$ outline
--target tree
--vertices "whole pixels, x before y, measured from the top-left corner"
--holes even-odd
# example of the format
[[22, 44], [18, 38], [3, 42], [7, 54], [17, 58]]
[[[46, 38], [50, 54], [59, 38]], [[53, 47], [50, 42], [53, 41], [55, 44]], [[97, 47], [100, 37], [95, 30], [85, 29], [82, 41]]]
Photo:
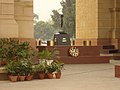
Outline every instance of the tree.
[[54, 23], [53, 26], [55, 29], [59, 31], [61, 28], [61, 16], [57, 10], [52, 10], [53, 14], [52, 16], [51, 14], [51, 17]]
[[63, 23], [63, 30], [69, 34], [70, 34], [71, 38], [74, 38], [75, 36], [75, 30], [76, 22], [75, 24], [76, 20], [76, 16], [75, 18], [76, 15], [75, 13], [76, 9], [76, 6], [75, 8], [76, 4], [76, 0], [65, 0], [67, 1], [62, 1], [61, 4], [62, 8], [63, 6], [62, 11], [64, 16], [63, 19], [64, 20]]
[[[60, 3], [62, 7], [63, 19], [63, 25], [62, 30], [65, 30], [63, 31], [71, 35], [69, 36], [72, 38], [76, 37], [75, 36], [75, 30], [76, 22], [75, 24], [76, 20], [75, 17], [76, 19], [75, 15], [76, 17], [75, 13], [76, 9], [75, 11], [76, 7], [75, 8], [76, 4], [76, 0], [65, 0], [67, 1], [62, 0]], [[53, 10], [53, 15], [51, 15], [52, 19], [54, 23], [54, 27], [58, 29], [60, 28], [61, 19], [60, 16], [59, 12], [57, 10]]]
[[34, 26], [36, 24], [38, 19], [39, 19], [39, 16], [38, 15], [34, 13]]
[[39, 21], [39, 23], [38, 21], [34, 27], [34, 31], [35, 29], [34, 34], [34, 36], [37, 40], [39, 38], [43, 40], [49, 40], [53, 39], [53, 35], [57, 32], [53, 27], [53, 22], [51, 21], [43, 22], [45, 21]]

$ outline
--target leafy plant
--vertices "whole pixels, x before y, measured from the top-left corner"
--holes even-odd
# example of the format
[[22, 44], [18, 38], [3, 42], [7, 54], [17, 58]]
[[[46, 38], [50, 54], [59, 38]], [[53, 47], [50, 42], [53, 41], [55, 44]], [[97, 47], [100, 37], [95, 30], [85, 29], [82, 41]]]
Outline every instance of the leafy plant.
[[38, 58], [43, 59], [50, 60], [55, 58], [55, 56], [58, 56], [56, 55], [60, 53], [58, 51], [54, 49], [51, 51], [50, 51], [47, 49], [43, 50], [42, 52], [38, 52]]
[[18, 47], [19, 44], [19, 41], [11, 38], [7, 38], [9, 39], [4, 39], [4, 45], [3, 49], [7, 52], [4, 52], [4, 53], [6, 57], [4, 57], [8, 60], [18, 59], [17, 58], [17, 54], [16, 56]]
[[12, 38], [3, 38], [1, 39], [0, 40], [0, 59], [4, 59], [10, 61], [8, 60], [13, 60], [26, 59], [30, 59], [34, 54], [34, 52], [32, 48], [29, 44], [29, 42], [20, 42], [19, 40]]
[[33, 67], [32, 68], [32, 64], [30, 60], [27, 61], [26, 70], [25, 71], [27, 76], [32, 75], [33, 75], [35, 71]]
[[10, 75], [28, 75], [33, 74], [32, 63], [31, 64], [30, 60], [12, 60], [8, 62], [5, 66], [5, 71]]
[[22, 76], [23, 75], [28, 75], [33, 73], [32, 66], [32, 62], [31, 64], [30, 60], [19, 60], [17, 61], [18, 63], [18, 72], [19, 70], [18, 74]]
[[[16, 43], [18, 42], [13, 39], [9, 38], [1, 38], [0, 41], [0, 59], [3, 60], [7, 60], [7, 57], [9, 57], [9, 51], [10, 51], [12, 44], [12, 43]], [[10, 52], [11, 53], [12, 53], [14, 52]], [[15, 54], [13, 54], [13, 55], [14, 55]]]
[[47, 70], [47, 73], [54, 73], [52, 72], [56, 71], [56, 67], [55, 62], [52, 62], [52, 63], [46, 66]]
[[17, 75], [18, 75], [19, 70], [18, 72], [18, 66], [19, 66], [18, 62], [14, 61], [11, 61], [5, 65], [5, 70], [8, 74], [9, 75], [14, 75], [12, 76]]
[[46, 73], [46, 65], [47, 65], [46, 61], [40, 61], [38, 65], [35, 66], [35, 68], [36, 72], [41, 73]]
[[20, 59], [24, 59], [25, 58], [26, 59], [30, 59], [33, 55], [34, 57], [34, 52], [32, 48], [31, 46], [30, 48], [29, 42], [20, 42], [18, 46], [17, 53], [16, 54], [19, 60]]
[[56, 72], [58, 73], [62, 73], [61, 72], [64, 66], [64, 63], [61, 63], [57, 61], [55, 64], [56, 68]]

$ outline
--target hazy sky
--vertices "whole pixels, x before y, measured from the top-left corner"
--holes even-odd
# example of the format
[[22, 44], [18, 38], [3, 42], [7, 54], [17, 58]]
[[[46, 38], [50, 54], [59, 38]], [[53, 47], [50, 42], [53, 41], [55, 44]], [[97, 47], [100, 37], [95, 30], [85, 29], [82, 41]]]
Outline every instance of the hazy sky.
[[60, 2], [63, 0], [33, 0], [34, 2], [34, 14], [35, 12], [38, 16], [39, 14], [39, 20], [47, 21], [48, 20], [52, 17], [49, 16], [52, 14], [52, 10], [56, 9], [57, 11], [60, 7], [61, 8]]

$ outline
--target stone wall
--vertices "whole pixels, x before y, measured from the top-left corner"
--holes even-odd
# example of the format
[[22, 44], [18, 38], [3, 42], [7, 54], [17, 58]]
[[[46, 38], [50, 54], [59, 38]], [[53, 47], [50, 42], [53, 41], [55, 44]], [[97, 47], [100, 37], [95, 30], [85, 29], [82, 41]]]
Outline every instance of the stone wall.
[[11, 37], [11, 36], [14, 37], [18, 37], [18, 25], [15, 19], [14, 18], [14, 0], [0, 0], [0, 38]]
[[33, 30], [33, 1], [31, 0], [21, 0], [19, 1], [15, 1], [15, 19], [17, 22], [19, 26], [19, 38], [33, 38], [34, 33], [33, 35], [34, 31]]
[[0, 38], [8, 38], [8, 37], [12, 38], [16, 37], [14, 38], [33, 38], [33, 32], [34, 34], [33, 29], [33, 0], [0, 0]]

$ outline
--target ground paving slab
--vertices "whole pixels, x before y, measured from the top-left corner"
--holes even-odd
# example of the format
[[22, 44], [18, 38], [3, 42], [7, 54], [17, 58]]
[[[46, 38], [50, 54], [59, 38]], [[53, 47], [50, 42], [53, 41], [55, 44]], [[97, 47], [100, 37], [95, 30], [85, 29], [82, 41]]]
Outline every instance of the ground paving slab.
[[31, 81], [17, 82], [4, 81], [0, 81], [0, 90], [120, 90], [120, 78], [115, 78], [114, 75], [114, 65], [112, 64], [67, 64], [69, 65], [65, 65], [65, 69], [63, 70], [62, 77], [61, 79], [46, 79], [42, 80], [36, 79]]

